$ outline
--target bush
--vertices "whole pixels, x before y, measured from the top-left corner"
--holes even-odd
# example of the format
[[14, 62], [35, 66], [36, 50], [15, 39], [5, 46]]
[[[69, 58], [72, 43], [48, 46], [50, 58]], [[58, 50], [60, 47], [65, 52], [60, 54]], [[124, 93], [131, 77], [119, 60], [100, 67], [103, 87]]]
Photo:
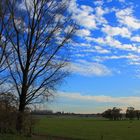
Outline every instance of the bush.
[[[17, 110], [18, 103], [16, 98], [17, 97], [10, 93], [0, 93], [0, 133], [16, 133], [17, 119], [19, 114], [18, 112], [18, 108]], [[22, 114], [21, 114], [23, 118], [23, 129], [22, 134], [29, 135], [27, 136], [31, 135], [33, 126], [35, 121], [34, 120], [32, 116], [31, 115], [29, 108], [28, 109], [26, 108], [25, 112]]]
[[17, 114], [17, 109], [16, 107], [17, 103], [16, 96], [15, 96], [10, 93], [0, 93], [0, 133], [14, 133], [15, 131], [16, 118]]

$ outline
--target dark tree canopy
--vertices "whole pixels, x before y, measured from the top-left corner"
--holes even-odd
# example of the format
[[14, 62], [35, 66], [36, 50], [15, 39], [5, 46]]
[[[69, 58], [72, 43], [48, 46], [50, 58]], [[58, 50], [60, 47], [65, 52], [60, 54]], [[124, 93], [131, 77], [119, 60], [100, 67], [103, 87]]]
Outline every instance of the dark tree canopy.
[[120, 111], [121, 111], [121, 109], [116, 107], [113, 107], [113, 109], [108, 109], [102, 113], [102, 116], [109, 119], [114, 120], [118, 120], [122, 118], [122, 115]]
[[129, 118], [131, 120], [135, 118], [136, 116], [135, 108], [133, 107], [128, 107], [126, 111], [126, 118]]

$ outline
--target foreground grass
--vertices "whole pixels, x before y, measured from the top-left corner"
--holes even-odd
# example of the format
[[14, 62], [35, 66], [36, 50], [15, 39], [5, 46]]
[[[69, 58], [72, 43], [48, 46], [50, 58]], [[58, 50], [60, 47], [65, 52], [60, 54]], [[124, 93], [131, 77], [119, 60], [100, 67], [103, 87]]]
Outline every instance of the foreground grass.
[[3, 134], [4, 135], [0, 135], [0, 140], [31, 140], [31, 138], [29, 138], [21, 136], [15, 135]]
[[55, 140], [53, 138], [49, 137], [36, 136], [28, 137], [16, 135], [2, 134], [4, 135], [0, 135], [0, 140]]
[[[0, 140], [59, 140], [51, 136], [56, 136], [60, 137], [65, 138], [71, 138], [77, 140], [140, 140], [140, 121], [131, 121], [133, 122], [127, 121], [117, 121], [101, 120], [97, 120], [90, 118], [80, 118], [68, 117], [70, 118], [64, 117], [52, 117], [50, 118], [46, 117], [42, 117], [38, 123], [36, 125], [34, 131], [37, 134], [31, 138], [24, 137], [16, 135], [0, 135]], [[61, 140], [60, 138], [58, 139]]]
[[37, 126], [36, 125], [35, 131], [36, 133], [44, 135], [57, 136], [66, 137], [75, 139], [90, 140], [140, 140], [140, 121], [131, 121], [133, 122], [127, 121], [117, 121], [101, 120], [97, 120], [89, 118], [61, 118], [54, 117], [50, 118], [45, 118], [41, 119]]

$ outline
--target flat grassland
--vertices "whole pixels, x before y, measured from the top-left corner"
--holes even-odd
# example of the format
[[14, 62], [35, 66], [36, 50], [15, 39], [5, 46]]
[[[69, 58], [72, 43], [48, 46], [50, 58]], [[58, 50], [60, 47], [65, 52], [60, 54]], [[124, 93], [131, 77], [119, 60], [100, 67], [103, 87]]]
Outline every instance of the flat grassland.
[[124, 120], [120, 121], [100, 120], [99, 120], [92, 118], [71, 117], [70, 117], [40, 117], [40, 119], [37, 123], [34, 129], [34, 134], [32, 138], [28, 138], [17, 136], [4, 136], [0, 135], [0, 140], [140, 140], [140, 121], [135, 120], [135, 121]]
[[65, 117], [53, 117], [49, 118], [45, 117], [39, 121], [35, 129], [35, 132], [41, 135], [56, 136], [67, 138], [85, 140], [140, 140], [140, 121], [131, 121], [127, 120], [117, 121], [103, 120], [99, 120], [91, 118]]

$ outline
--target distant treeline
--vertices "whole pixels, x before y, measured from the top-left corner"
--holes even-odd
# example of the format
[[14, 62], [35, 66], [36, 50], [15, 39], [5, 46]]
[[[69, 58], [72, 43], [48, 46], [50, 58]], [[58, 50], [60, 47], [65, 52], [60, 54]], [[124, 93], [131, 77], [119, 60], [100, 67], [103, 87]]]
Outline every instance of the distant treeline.
[[102, 116], [111, 120], [119, 120], [128, 119], [132, 120], [136, 118], [139, 120], [140, 118], [140, 110], [135, 110], [135, 108], [133, 107], [129, 107], [127, 108], [125, 113], [121, 113], [122, 109], [115, 107], [112, 108], [114, 109], [108, 109], [102, 113]]
[[34, 110], [33, 112], [32, 110], [32, 115], [51, 115], [64, 116], [74, 116], [87, 117], [102, 117], [102, 114], [101, 113], [95, 114], [83, 114], [77, 113], [63, 112], [64, 111], [60, 112], [61, 111], [57, 112], [53, 112], [52, 110]]
[[132, 120], [136, 118], [139, 120], [140, 118], [140, 110], [135, 110], [135, 108], [133, 107], [129, 107], [125, 110], [127, 111], [123, 113], [122, 112], [121, 113], [122, 109], [115, 107], [111, 108], [113, 109], [108, 109], [103, 112], [104, 113], [100, 113], [94, 114], [96, 113], [90, 114], [81, 114], [75, 113], [65, 112], [61, 111], [63, 112], [54, 112], [51, 110], [36, 110], [32, 111], [32, 114], [35, 115], [50, 115], [65, 116], [72, 116], [87, 117], [93, 117], [102, 118], [100, 117], [106, 118], [112, 120], [121, 120], [128, 119]]

